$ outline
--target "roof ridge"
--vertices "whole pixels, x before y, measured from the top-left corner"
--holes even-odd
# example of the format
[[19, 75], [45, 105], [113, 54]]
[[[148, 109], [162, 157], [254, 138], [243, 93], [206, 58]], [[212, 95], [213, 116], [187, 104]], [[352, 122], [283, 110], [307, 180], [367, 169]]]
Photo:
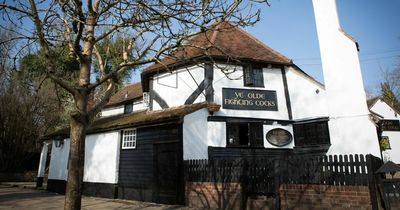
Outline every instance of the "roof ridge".
[[284, 60], [287, 60], [287, 62], [291, 62], [291, 59], [287, 58], [287, 57], [275, 50], [259, 40], [254, 36], [241, 28], [237, 26], [233, 26], [236, 28], [242, 33], [249, 37], [251, 39], [264, 47], [269, 50], [276, 54], [276, 55], [280, 57]]
[[129, 84], [125, 84], [125, 85], [121, 87], [122, 88], [117, 91], [118, 92], [123, 90], [123, 89], [137, 85], [141, 85], [141, 81], [139, 82]]

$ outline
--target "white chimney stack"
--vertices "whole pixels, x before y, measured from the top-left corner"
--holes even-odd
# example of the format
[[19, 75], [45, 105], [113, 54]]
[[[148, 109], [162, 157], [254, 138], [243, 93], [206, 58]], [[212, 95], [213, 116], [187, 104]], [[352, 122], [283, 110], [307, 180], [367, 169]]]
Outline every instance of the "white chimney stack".
[[354, 39], [345, 33], [340, 26], [335, 0], [313, 0], [313, 4], [322, 63], [330, 121], [329, 126], [331, 141], [332, 145], [328, 153], [333, 154], [372, 154], [376, 156], [380, 156], [379, 146], [377, 136], [376, 128], [369, 118], [369, 111], [366, 102], [366, 95], [364, 89], [358, 54], [357, 44]]

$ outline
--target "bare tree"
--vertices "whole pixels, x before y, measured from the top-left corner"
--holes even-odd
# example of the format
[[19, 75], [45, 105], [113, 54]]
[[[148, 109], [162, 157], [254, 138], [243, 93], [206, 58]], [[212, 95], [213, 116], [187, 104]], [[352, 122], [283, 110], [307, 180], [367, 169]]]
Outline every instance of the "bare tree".
[[394, 94], [395, 94], [396, 98], [399, 98], [400, 96], [400, 64], [399, 64], [390, 70], [383, 71], [383, 83], [386, 83], [387, 85]]
[[[4, 0], [0, 5], [2, 19], [14, 25], [15, 29], [5, 28], [14, 32], [17, 36], [12, 39], [25, 43], [16, 45], [20, 50], [28, 46], [39, 49], [45, 55], [46, 75], [72, 95], [74, 102], [74, 110], [70, 115], [70, 152], [68, 166], [68, 177], [64, 209], [80, 209], [82, 188], [85, 132], [97, 114], [109, 100], [121, 75], [130, 68], [137, 68], [144, 65], [156, 62], [177, 48], [185, 45], [191, 37], [208, 29], [213, 24], [225, 21], [229, 21], [243, 26], [252, 24], [258, 20], [259, 11], [253, 8], [253, 4], [266, 1], [257, 0], [246, 2], [239, 0], [217, 0], [213, 1], [203, 0], [135, 0], [88, 0], [84, 2], [80, 0], [46, 0], [38, 1], [32, 0], [26, 1], [22, 0], [10, 1]], [[77, 68], [71, 70], [77, 75], [71, 79], [64, 79], [64, 72], [59, 70], [55, 62], [55, 48], [61, 45], [68, 46], [71, 58], [75, 59], [79, 64]], [[120, 58], [118, 63], [110, 62], [107, 53], [102, 53], [98, 46], [106, 39], [114, 40], [121, 36], [123, 41], [119, 54]], [[87, 107], [89, 95], [99, 88], [102, 90], [101, 97], [92, 108]], [[98, 67], [98, 80], [93, 81], [93, 66]]]
[[384, 101], [397, 110], [399, 110], [400, 108], [400, 101], [399, 103], [400, 95], [400, 65], [398, 65], [393, 68], [394, 69], [383, 71], [383, 81], [380, 85], [380, 97], [382, 97]]

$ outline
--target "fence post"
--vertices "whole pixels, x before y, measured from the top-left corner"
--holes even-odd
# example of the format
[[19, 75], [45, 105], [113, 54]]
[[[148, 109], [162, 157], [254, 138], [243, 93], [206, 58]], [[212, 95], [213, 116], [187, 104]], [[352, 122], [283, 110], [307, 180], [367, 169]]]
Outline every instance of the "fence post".
[[281, 209], [280, 202], [280, 189], [281, 173], [279, 165], [283, 164], [278, 162], [281, 160], [277, 159], [273, 162], [274, 164], [273, 172], [274, 176], [274, 180], [275, 194], [275, 208], [276, 210], [280, 210]]
[[242, 161], [242, 167], [241, 186], [242, 196], [241, 194], [242, 199], [241, 206], [241, 210], [246, 210], [247, 208], [248, 190], [248, 172], [249, 168], [248, 166], [248, 162], [246, 158], [243, 158]]
[[372, 161], [372, 156], [373, 155], [369, 154], [367, 156], [366, 154], [366, 159], [368, 171], [368, 185], [370, 193], [371, 204], [372, 206], [372, 210], [378, 210], [378, 205], [376, 189], [377, 189], [376, 185], [376, 181], [374, 176], [374, 172], [375, 170]]

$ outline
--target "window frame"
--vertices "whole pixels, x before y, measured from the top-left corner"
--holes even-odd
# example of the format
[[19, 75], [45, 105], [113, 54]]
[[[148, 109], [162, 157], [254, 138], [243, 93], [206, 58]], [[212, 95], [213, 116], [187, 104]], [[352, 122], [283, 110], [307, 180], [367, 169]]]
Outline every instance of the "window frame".
[[[245, 87], [260, 87], [264, 88], [265, 86], [264, 81], [264, 77], [263, 72], [264, 74], [263, 68], [260, 66], [255, 66], [250, 64], [242, 67], [243, 69], [243, 83]], [[254, 72], [259, 72], [257, 73]]]
[[328, 121], [315, 121], [313, 122], [297, 123], [293, 124], [294, 143], [295, 147], [311, 147], [327, 145], [331, 145]]
[[[226, 122], [226, 148], [264, 148], [263, 131], [263, 123], [259, 122]], [[240, 141], [239, 139], [238, 142], [234, 140], [231, 144], [230, 141], [231, 133], [231, 129], [235, 130], [238, 132], [237, 130], [239, 127], [244, 125], [247, 126], [248, 138], [248, 145], [244, 145], [238, 144]], [[237, 133], [239, 138], [240, 134], [238, 133]], [[259, 129], [257, 133], [257, 128]]]
[[[121, 131], [122, 135], [121, 136], [121, 149], [136, 149], [137, 145], [137, 129], [135, 128], [131, 128], [133, 129], [126, 129]], [[132, 137], [132, 139], [126, 139], [126, 137]], [[127, 135], [127, 132], [131, 132], [133, 133], [128, 133]]]
[[[129, 103], [124, 104], [124, 114], [132, 113], [133, 111], [133, 102]], [[126, 107], [130, 107], [130, 111], [128, 108]]]

